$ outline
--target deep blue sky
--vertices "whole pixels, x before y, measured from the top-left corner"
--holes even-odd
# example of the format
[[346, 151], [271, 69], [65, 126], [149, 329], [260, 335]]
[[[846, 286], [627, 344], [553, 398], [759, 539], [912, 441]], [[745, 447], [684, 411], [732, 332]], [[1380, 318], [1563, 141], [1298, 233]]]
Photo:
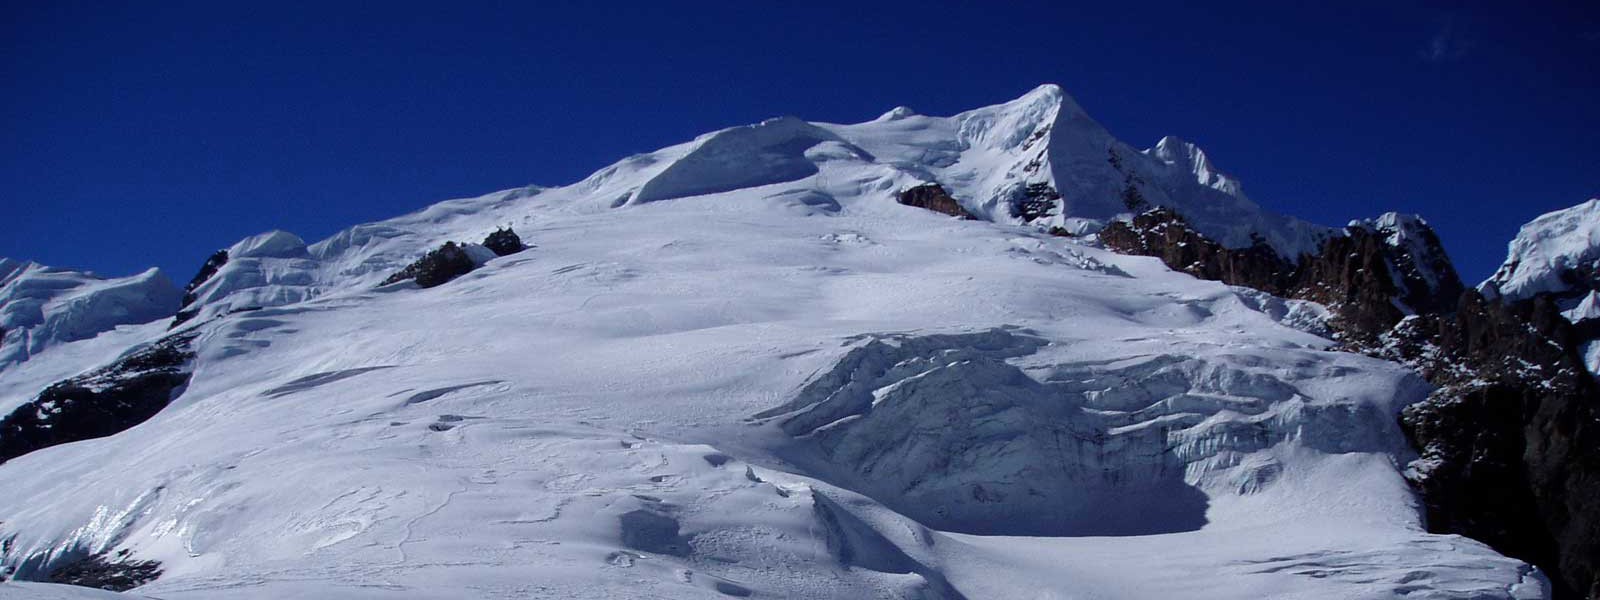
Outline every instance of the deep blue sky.
[[163, 2], [134, 5], [6, 0], [0, 36], [0, 254], [117, 275], [161, 265], [181, 285], [210, 252], [251, 233], [282, 227], [313, 241], [357, 222], [389, 217], [438, 201], [533, 183], [566, 184], [627, 155], [687, 140], [705, 131], [785, 114], [832, 122], [864, 121], [899, 103], [939, 115], [1008, 100], [1043, 82], [1059, 82], [1117, 136], [1141, 147], [1170, 132], [1198, 143], [1258, 201], [1276, 210], [1330, 225], [1391, 210], [1420, 212], [1436, 225], [1469, 283], [1490, 273], [1519, 223], [1600, 193], [1600, 2], [1532, 3], [1261, 2], [1240, 4], [1188, 2], [901, 3], [819, 2], [627, 3], [325, 3]]

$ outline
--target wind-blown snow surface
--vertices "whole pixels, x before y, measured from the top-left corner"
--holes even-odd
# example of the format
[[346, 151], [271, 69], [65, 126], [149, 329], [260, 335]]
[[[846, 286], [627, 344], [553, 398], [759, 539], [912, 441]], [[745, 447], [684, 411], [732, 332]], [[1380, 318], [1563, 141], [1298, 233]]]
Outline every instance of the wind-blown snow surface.
[[[1399, 365], [1330, 350], [1306, 317], [1318, 311], [1171, 272], [1155, 259], [1121, 256], [1005, 223], [956, 220], [894, 203], [894, 192], [934, 177], [982, 209], [1014, 182], [980, 167], [1011, 159], [1039, 129], [1068, 100], [1049, 87], [1016, 102], [944, 120], [895, 111], [871, 123], [837, 127], [779, 119], [626, 160], [570, 187], [491, 194], [352, 229], [309, 247], [274, 233], [248, 245], [272, 249], [206, 290], [191, 386], [159, 416], [116, 436], [45, 449], [0, 465], [3, 562], [24, 579], [76, 555], [127, 550], [138, 559], [162, 561], [163, 576], [136, 591], [159, 598], [716, 598], [720, 597], [1223, 598], [1542, 597], [1542, 575], [1467, 538], [1427, 534], [1398, 467], [1410, 458], [1393, 416], [1428, 388]], [[442, 240], [475, 240], [506, 223], [538, 248], [507, 256], [438, 288], [375, 284]]]

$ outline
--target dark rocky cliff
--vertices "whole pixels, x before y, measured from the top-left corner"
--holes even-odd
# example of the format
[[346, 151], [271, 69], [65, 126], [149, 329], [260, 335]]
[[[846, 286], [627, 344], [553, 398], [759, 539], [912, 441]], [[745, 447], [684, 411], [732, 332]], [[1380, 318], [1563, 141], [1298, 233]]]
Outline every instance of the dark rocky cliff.
[[150, 419], [168, 405], [177, 391], [189, 381], [193, 354], [189, 347], [195, 334], [182, 333], [172, 335], [131, 353], [105, 367], [55, 383], [44, 390], [34, 400], [24, 404], [0, 420], [0, 463], [50, 446], [112, 435]]
[[1356, 224], [1325, 240], [1319, 252], [1290, 262], [1260, 243], [1243, 249], [1228, 249], [1189, 228], [1180, 214], [1160, 207], [1125, 222], [1114, 222], [1098, 235], [1105, 246], [1121, 253], [1158, 257], [1171, 268], [1202, 278], [1322, 303], [1334, 314], [1330, 325], [1345, 348], [1408, 364], [1438, 387], [1426, 400], [1406, 409], [1400, 419], [1421, 457], [1408, 468], [1408, 478], [1421, 494], [1430, 531], [1466, 535], [1540, 567], [1551, 577], [1557, 598], [1600, 598], [1600, 386], [1584, 366], [1578, 349], [1600, 329], [1585, 322], [1576, 327], [1563, 318], [1552, 296], [1507, 304], [1465, 289], [1432, 230], [1419, 220], [1392, 219]]
[[185, 287], [179, 310], [175, 316], [170, 328], [174, 328], [192, 319], [198, 313], [198, 309], [192, 306], [196, 301], [198, 288], [213, 277], [229, 260], [229, 254], [227, 249], [219, 250], [208, 258], [197, 273]]
[[1422, 454], [1408, 475], [1422, 493], [1431, 529], [1468, 535], [1505, 553], [1538, 564], [1558, 584], [1557, 597], [1600, 597], [1600, 426], [1600, 387], [1577, 353], [1581, 336], [1546, 296], [1511, 304], [1488, 300], [1474, 290], [1462, 294], [1454, 314], [1437, 314], [1411, 318], [1387, 337], [1376, 353], [1414, 366], [1439, 387], [1425, 401], [1407, 408], [1401, 424]]

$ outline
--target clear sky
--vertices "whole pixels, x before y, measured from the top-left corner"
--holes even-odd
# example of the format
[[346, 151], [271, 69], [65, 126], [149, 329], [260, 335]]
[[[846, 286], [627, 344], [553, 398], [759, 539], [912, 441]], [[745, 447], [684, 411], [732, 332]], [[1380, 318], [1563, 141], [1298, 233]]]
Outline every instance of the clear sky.
[[436, 201], [524, 185], [570, 183], [624, 156], [687, 140], [699, 133], [779, 115], [856, 123], [902, 103], [927, 114], [948, 114], [1013, 98], [1043, 82], [1058, 82], [1117, 137], [1143, 147], [1170, 133], [1196, 142], [1260, 204], [1330, 226], [1392, 210], [1421, 213], [1435, 224], [1469, 284], [1493, 271], [1518, 224], [1600, 193], [1600, 2], [1180, 2], [904, 3], [828, 2], [626, 3], [484, 2], [152, 2], [136, 4], [4, 0], [0, 49], [0, 255], [120, 275], [159, 265], [181, 285], [211, 252], [250, 234], [281, 227], [314, 241], [352, 224], [406, 213]]

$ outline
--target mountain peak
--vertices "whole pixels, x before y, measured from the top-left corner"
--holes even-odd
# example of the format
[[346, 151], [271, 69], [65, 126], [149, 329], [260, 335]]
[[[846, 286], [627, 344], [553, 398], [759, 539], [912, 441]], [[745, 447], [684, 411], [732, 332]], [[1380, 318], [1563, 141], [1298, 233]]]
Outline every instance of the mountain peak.
[[1055, 100], [1060, 101], [1069, 97], [1060, 85], [1053, 83], [1044, 83], [1034, 88], [1025, 94], [1022, 98], [1031, 98], [1035, 97]]
[[1508, 245], [1508, 256], [1500, 268], [1479, 286], [1486, 294], [1502, 296], [1509, 300], [1522, 300], [1543, 293], [1563, 293], [1569, 291], [1569, 279], [1575, 277], [1575, 271], [1600, 269], [1600, 198], [1592, 198], [1574, 206], [1541, 215], [1521, 227], [1518, 234]]
[[307, 252], [304, 240], [295, 234], [281, 230], [271, 230], [266, 232], [245, 238], [228, 249], [228, 256], [235, 258], [261, 257], [266, 258], [292, 258], [304, 256]]
[[919, 115], [914, 109], [907, 106], [902, 105], [894, 108], [884, 113], [874, 120], [876, 122], [895, 121]]

